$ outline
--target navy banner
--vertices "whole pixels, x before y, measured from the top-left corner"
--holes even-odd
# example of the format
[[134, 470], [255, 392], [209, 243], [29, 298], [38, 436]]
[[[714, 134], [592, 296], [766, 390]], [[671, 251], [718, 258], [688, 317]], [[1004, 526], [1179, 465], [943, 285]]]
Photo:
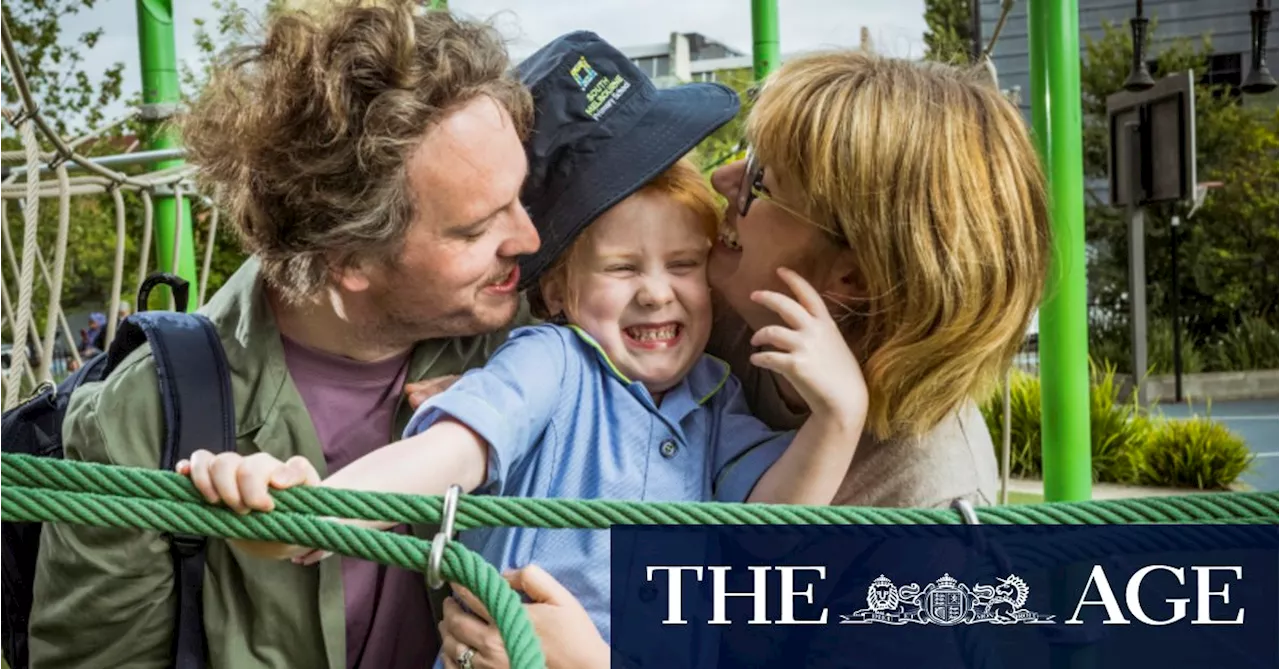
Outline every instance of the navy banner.
[[762, 667], [987, 668], [1064, 667], [1133, 669], [1152, 665], [1163, 669], [1279, 666], [1280, 556], [1275, 525], [1108, 526], [763, 526], [615, 527], [612, 531], [612, 641], [615, 667], [718, 667], [729, 669]]

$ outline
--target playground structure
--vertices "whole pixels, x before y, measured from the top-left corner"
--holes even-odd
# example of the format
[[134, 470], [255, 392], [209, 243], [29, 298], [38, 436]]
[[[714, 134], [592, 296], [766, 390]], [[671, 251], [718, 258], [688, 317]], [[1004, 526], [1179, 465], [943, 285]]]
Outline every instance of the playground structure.
[[[377, 518], [469, 528], [503, 526], [606, 528], [615, 523], [875, 524], [983, 524], [1242, 523], [1273, 525], [1278, 521], [1275, 493], [1197, 495], [1178, 498], [1092, 502], [1090, 453], [1079, 53], [1076, 0], [1032, 0], [1028, 18], [1032, 79], [1030, 97], [1036, 141], [1049, 175], [1054, 239], [1049, 282], [1040, 315], [1045, 505], [944, 510], [647, 503], [444, 496], [412, 499], [318, 488], [288, 490], [278, 497], [280, 511], [244, 517], [204, 504], [185, 479], [171, 473], [4, 455], [2, 487], [5, 521], [80, 523], [298, 543], [427, 572], [429, 580], [458, 582], [474, 591], [492, 612], [515, 667], [542, 666], [543, 655], [519, 599], [492, 567], [443, 532], [429, 543], [407, 537], [341, 526], [322, 520], [330, 516]], [[111, 193], [116, 206], [117, 249], [107, 335], [112, 338], [124, 283], [125, 190], [137, 190], [143, 202], [144, 240], [138, 282], [147, 274], [153, 235], [158, 269], [173, 273], [200, 287], [190, 309], [204, 303], [217, 214], [214, 208], [201, 272], [197, 276], [192, 218], [193, 167], [183, 163], [174, 136], [153, 132], [141, 153], [95, 160], [78, 155], [75, 148], [126, 119], [70, 143], [57, 136], [41, 118], [6, 24], [3, 35], [5, 63], [20, 91], [23, 110], [6, 116], [22, 136], [24, 169], [11, 171], [3, 180], [3, 198], [23, 201], [24, 236], [21, 263], [15, 258], [8, 222], [4, 220], [5, 252], [20, 282], [16, 304], [3, 286], [4, 312], [14, 335], [13, 363], [3, 391], [6, 410], [21, 398], [22, 379], [44, 384], [50, 380], [49, 355], [59, 324], [70, 334], [59, 307], [71, 195]], [[143, 55], [144, 106], [135, 113], [156, 128], [177, 111], [178, 96], [171, 1], [138, 1], [139, 37]], [[780, 63], [777, 0], [752, 0], [754, 75], [762, 79]], [[51, 262], [34, 243], [40, 202], [58, 198], [59, 234]], [[43, 333], [35, 331], [32, 300], [37, 276], [49, 285], [48, 325]], [[112, 169], [130, 163], [151, 165], [153, 171], [132, 177]], [[26, 359], [28, 341], [38, 353], [40, 368], [31, 370]], [[41, 133], [54, 149], [43, 153], [36, 138]], [[1193, 199], [1204, 197], [1191, 178]]]
[[[117, 245], [106, 340], [114, 336], [124, 280], [125, 209], [120, 191], [138, 191], [143, 203], [143, 242], [137, 284], [148, 274], [153, 242], [157, 269], [176, 274], [199, 288], [189, 308], [196, 309], [205, 301], [219, 209], [195, 194], [194, 167], [184, 163], [175, 130], [164, 122], [177, 112], [180, 98], [171, 2], [138, 1], [137, 9], [144, 100], [140, 108], [86, 136], [68, 142], [56, 135], [40, 115], [6, 25], [3, 56], [21, 96], [22, 109], [5, 117], [19, 132], [26, 150], [4, 153], [5, 160], [24, 159], [25, 166], [5, 170], [2, 195], [24, 203], [24, 241], [33, 240], [40, 201], [57, 197], [60, 215], [57, 242], [51, 261], [37, 245], [25, 242], [20, 263], [16, 257], [7, 219], [4, 223], [4, 250], [14, 277], [19, 277], [16, 299], [4, 285], [4, 317], [14, 326], [9, 380], [3, 398], [7, 409], [22, 396], [21, 376], [32, 384], [48, 381], [56, 332], [63, 331], [72, 358], [79, 364], [77, 348], [59, 303], [66, 250], [69, 196], [111, 192], [116, 206]], [[1030, 100], [1034, 135], [1048, 174], [1052, 205], [1052, 251], [1049, 278], [1039, 316], [1039, 373], [1042, 380], [1044, 497], [1049, 502], [1091, 498], [1086, 284], [1085, 277], [1078, 12], [1076, 0], [1033, 0], [1027, 11], [1031, 80]], [[1151, 152], [1173, 147], [1179, 170], [1176, 192], [1153, 194], [1146, 202], [1175, 199], [1199, 202], [1205, 189], [1195, 189], [1194, 106], [1180, 108], [1179, 127], [1192, 127], [1192, 136], [1133, 145], [1149, 154], [1146, 161], [1131, 161], [1128, 142], [1113, 142], [1113, 155], [1126, 156], [1127, 165], [1162, 165], [1168, 162]], [[777, 0], [751, 0], [755, 79], [761, 80], [780, 63], [779, 16]], [[111, 131], [135, 115], [150, 127], [140, 152], [89, 159], [76, 153], [77, 146]], [[1253, 11], [1254, 65], [1244, 88], [1253, 92], [1274, 89], [1275, 83], [1261, 57], [1270, 13], [1260, 7]], [[201, 267], [197, 273], [192, 218], [193, 198], [212, 214]], [[34, 279], [38, 276], [50, 287], [45, 332], [36, 332], [31, 314]], [[1137, 48], [1127, 90], [1141, 92], [1156, 84], [1147, 72], [1143, 48]], [[1135, 369], [1145, 369], [1145, 327], [1140, 313], [1135, 322]], [[1138, 0], [1132, 25], [1135, 44], [1142, 45], [1147, 23]], [[1113, 169], [1113, 203], [1126, 206], [1128, 176], [1117, 180]], [[149, 165], [149, 173], [131, 177], [113, 169], [126, 165]], [[1132, 276], [1141, 277], [1141, 234], [1137, 235]], [[992, 44], [1014, 3], [1006, 0]], [[1175, 92], [1184, 103], [1191, 98], [1187, 84]], [[42, 135], [54, 150], [41, 153], [37, 138]], [[991, 51], [974, 44], [974, 56], [983, 60]], [[39, 368], [28, 365], [28, 349], [38, 354]], [[1136, 100], [1153, 94], [1132, 92], [1116, 96]], [[1141, 307], [1143, 290], [1135, 290], [1134, 308]], [[54, 181], [39, 179], [52, 171]], [[1140, 222], [1141, 207], [1132, 216]], [[72, 169], [89, 174], [71, 176]]]
[[[69, 142], [57, 136], [40, 115], [6, 25], [3, 57], [22, 98], [20, 112], [6, 111], [6, 118], [19, 132], [26, 150], [4, 153], [5, 160], [24, 159], [25, 166], [5, 169], [2, 197], [24, 203], [24, 241], [33, 239], [40, 200], [57, 198], [60, 213], [57, 243], [51, 260], [34, 244], [25, 243], [19, 262], [7, 220], [3, 220], [4, 250], [12, 275], [19, 278], [16, 295], [3, 285], [4, 317], [14, 326], [9, 381], [23, 376], [31, 385], [49, 380], [56, 334], [61, 330], [74, 363], [81, 362], [60, 302], [70, 195], [111, 193], [116, 207], [117, 245], [106, 337], [113, 339], [125, 280], [124, 247], [126, 214], [120, 191], [137, 191], [143, 203], [143, 236], [136, 285], [148, 274], [153, 243], [157, 269], [178, 275], [197, 288], [191, 310], [205, 302], [219, 209], [195, 194], [194, 167], [184, 163], [175, 130], [164, 122], [178, 112], [179, 94], [171, 2], [137, 2], [143, 101], [141, 107], [81, 138]], [[1048, 173], [1052, 205], [1052, 250], [1049, 280], [1039, 315], [1039, 373], [1042, 384], [1044, 498], [1051, 502], [1091, 498], [1086, 284], [1085, 277], [1078, 22], [1077, 0], [1034, 0], [1027, 13], [1031, 79], [1030, 96], [1034, 136]], [[1173, 127], [1190, 128], [1191, 135], [1166, 138], [1112, 142], [1112, 155], [1128, 161], [1112, 174], [1112, 204], [1134, 206], [1131, 277], [1142, 277], [1141, 208], [1128, 201], [1129, 165], [1148, 168], [1137, 178], [1150, 189], [1164, 184], [1151, 182], [1152, 176], [1176, 178], [1175, 190], [1150, 193], [1142, 202], [1182, 200], [1197, 208], [1207, 190], [1195, 181], [1194, 109], [1191, 82], [1179, 80], [1171, 94], [1183, 103]], [[751, 0], [754, 78], [761, 80], [781, 62], [777, 0]], [[76, 153], [77, 146], [111, 131], [135, 115], [150, 127], [140, 152], [89, 159]], [[1260, 6], [1251, 12], [1254, 38], [1253, 66], [1244, 89], [1258, 93], [1276, 87], [1262, 56], [1270, 13]], [[1152, 97], [1170, 99], [1167, 79], [1153, 93], [1141, 92], [1155, 85], [1148, 72], [1142, 47], [1134, 50], [1133, 72], [1115, 104], [1126, 105]], [[1145, 289], [1138, 280], [1133, 289], [1135, 369], [1145, 369]], [[197, 272], [192, 219], [193, 199], [211, 215], [201, 266]], [[30, 312], [35, 277], [44, 279], [50, 295], [44, 332], [37, 332]], [[1143, 44], [1147, 22], [1139, 0], [1131, 24], [1135, 44]], [[974, 56], [984, 60], [1014, 3], [1008, 0], [985, 53], [975, 39]], [[22, 382], [5, 384], [4, 407], [11, 407], [22, 395]], [[128, 176], [113, 169], [127, 165], [149, 165], [147, 174]], [[1179, 170], [1150, 172], [1150, 165], [1177, 164]], [[37, 137], [43, 136], [54, 150], [41, 153]], [[27, 352], [36, 352], [40, 366], [32, 370]], [[1143, 162], [1132, 151], [1147, 152]], [[38, 179], [51, 171], [55, 180]]]
[[[115, 204], [117, 240], [106, 340], [114, 338], [121, 295], [125, 285], [124, 250], [126, 212], [121, 191], [137, 191], [143, 203], [143, 242], [137, 284], [153, 269], [175, 274], [198, 288], [189, 308], [195, 309], [204, 303], [217, 225], [217, 208], [195, 196], [194, 167], [183, 162], [175, 131], [165, 122], [176, 114], [180, 100], [171, 1], [138, 1], [137, 8], [144, 102], [138, 110], [81, 138], [66, 142], [41, 117], [7, 25], [4, 29], [4, 61], [21, 96], [22, 110], [5, 116], [20, 133], [25, 150], [5, 153], [5, 160], [23, 159], [26, 165], [6, 171], [0, 195], [23, 202], [24, 223], [21, 261], [16, 258], [7, 219], [3, 222], [5, 249], [12, 275], [19, 279], [15, 297], [4, 285], [4, 316], [12, 326], [11, 363], [3, 400], [7, 409], [24, 396], [23, 379], [34, 385], [51, 381], [50, 367], [56, 334], [61, 330], [74, 363], [81, 362], [60, 304], [66, 254], [70, 195], [111, 193]], [[1032, 85], [1037, 138], [1052, 175], [1054, 242], [1052, 278], [1040, 314], [1040, 370], [1044, 389], [1045, 498], [1049, 500], [1081, 500], [1090, 498], [1086, 313], [1084, 292], [1083, 211], [1080, 191], [1079, 86], [1078, 60], [1049, 54], [1078, 53], [1072, 0], [1054, 0], [1032, 4], [1033, 68], [1043, 74]], [[760, 81], [780, 63], [778, 3], [774, 0], [751, 1], [754, 73]], [[75, 152], [84, 142], [109, 132], [136, 114], [149, 128], [139, 153], [89, 159]], [[59, 206], [58, 234], [52, 260], [34, 244], [40, 201], [55, 198]], [[198, 275], [192, 220], [192, 199], [208, 207], [212, 216]], [[35, 332], [32, 300], [36, 278], [45, 280], [50, 295], [44, 332]], [[115, 169], [129, 164], [149, 166], [146, 174], [129, 176]], [[29, 350], [40, 360], [36, 370], [28, 362]], [[39, 135], [53, 150], [41, 152]], [[1055, 29], [1036, 32], [1037, 24]], [[149, 264], [153, 243], [156, 264]], [[54, 180], [40, 179], [52, 171]], [[1014, 3], [1005, 2], [1005, 15]]]

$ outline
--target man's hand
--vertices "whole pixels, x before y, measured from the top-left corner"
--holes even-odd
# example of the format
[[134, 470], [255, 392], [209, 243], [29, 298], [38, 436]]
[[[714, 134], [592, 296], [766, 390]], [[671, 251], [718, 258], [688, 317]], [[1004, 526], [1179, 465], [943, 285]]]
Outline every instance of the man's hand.
[[[549, 574], [537, 566], [531, 565], [504, 575], [513, 588], [526, 594], [533, 602], [526, 605], [526, 611], [541, 643], [547, 665], [551, 669], [604, 669], [610, 665], [610, 650], [587, 613], [574, 596]], [[446, 667], [453, 669], [459, 667], [458, 658], [470, 648], [472, 666], [478, 669], [508, 669], [509, 660], [498, 632], [483, 604], [471, 592], [454, 584], [453, 591], [472, 612], [466, 612], [453, 598], [445, 601], [444, 619], [439, 626], [442, 642], [442, 656]]]
[[444, 391], [459, 379], [459, 375], [447, 375], [405, 384], [404, 391], [408, 400], [410, 407], [415, 410], [428, 399]]

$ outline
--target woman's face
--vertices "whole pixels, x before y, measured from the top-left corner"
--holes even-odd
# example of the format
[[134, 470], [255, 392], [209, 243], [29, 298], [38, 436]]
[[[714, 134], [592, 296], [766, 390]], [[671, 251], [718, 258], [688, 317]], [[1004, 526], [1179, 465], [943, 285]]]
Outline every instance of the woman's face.
[[830, 234], [797, 213], [799, 207], [789, 204], [803, 201], [785, 184], [778, 183], [770, 170], [764, 170], [760, 186], [766, 197], [754, 197], [745, 216], [739, 215], [739, 197], [744, 187], [744, 177], [747, 173], [747, 161], [740, 161], [717, 170], [712, 177], [712, 186], [729, 201], [717, 242], [713, 245], [708, 268], [708, 278], [712, 287], [753, 330], [782, 321], [776, 313], [752, 301], [751, 294], [758, 290], [771, 290], [790, 296], [790, 291], [778, 276], [777, 269], [784, 266], [799, 273], [820, 292], [830, 290], [831, 268], [822, 251], [833, 247]]

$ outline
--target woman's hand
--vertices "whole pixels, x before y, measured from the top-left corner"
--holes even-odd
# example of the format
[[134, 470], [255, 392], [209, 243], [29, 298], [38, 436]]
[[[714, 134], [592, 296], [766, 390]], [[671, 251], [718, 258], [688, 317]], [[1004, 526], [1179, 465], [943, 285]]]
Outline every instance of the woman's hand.
[[844, 337], [818, 292], [798, 274], [786, 268], [778, 268], [778, 274], [794, 294], [795, 298], [773, 291], [757, 291], [752, 294], [752, 300], [772, 310], [782, 318], [784, 324], [766, 326], [755, 332], [751, 340], [752, 347], [770, 346], [773, 350], [754, 353], [750, 359], [754, 365], [779, 373], [793, 386], [812, 412], [825, 412], [857, 418], [858, 425], [867, 410], [868, 393], [861, 369]]
[[[531, 565], [504, 575], [513, 588], [526, 594], [533, 602], [526, 605], [526, 612], [540, 640], [548, 668], [554, 669], [604, 669], [610, 665], [610, 649], [577, 599], [543, 569]], [[510, 663], [498, 631], [483, 604], [470, 591], [455, 585], [452, 590], [472, 612], [467, 612], [453, 598], [445, 601], [444, 618], [439, 627], [442, 643], [442, 658], [449, 669], [467, 669], [459, 660], [471, 649], [469, 666], [475, 669], [507, 669]]]
[[[206, 450], [197, 450], [190, 459], [178, 462], [175, 468], [178, 473], [189, 476], [203, 497], [211, 504], [223, 504], [240, 514], [246, 514], [252, 511], [272, 511], [275, 505], [269, 490], [289, 488], [298, 485], [316, 485], [320, 483], [320, 475], [305, 457], [295, 456], [284, 463], [267, 453], [257, 453], [246, 457], [233, 452], [215, 454]], [[254, 556], [278, 559], [293, 558], [297, 561], [313, 562], [327, 555], [307, 548], [267, 542], [234, 540], [231, 542]]]

